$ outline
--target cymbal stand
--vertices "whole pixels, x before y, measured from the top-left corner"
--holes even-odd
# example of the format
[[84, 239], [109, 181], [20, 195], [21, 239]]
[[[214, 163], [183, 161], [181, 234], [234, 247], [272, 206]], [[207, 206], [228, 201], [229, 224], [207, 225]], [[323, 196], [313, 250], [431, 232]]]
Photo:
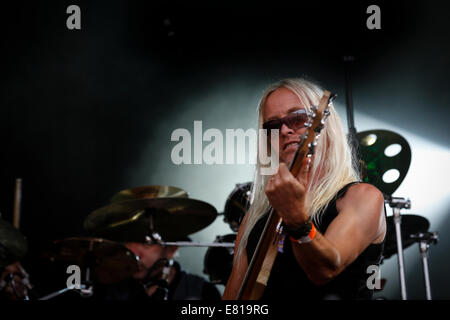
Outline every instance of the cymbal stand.
[[169, 292], [169, 277], [171, 269], [173, 265], [173, 259], [168, 259], [163, 269], [162, 273], [161, 278], [157, 283], [157, 292], [155, 293], [155, 297], [158, 297], [163, 300], [168, 300]]
[[426, 295], [427, 300], [432, 300], [428, 265], [428, 249], [430, 244], [436, 244], [438, 240], [438, 232], [427, 232], [425, 233], [418, 233], [414, 235], [411, 235], [411, 238], [416, 239], [417, 242], [419, 242], [419, 248], [422, 258], [424, 276]]
[[77, 291], [83, 298], [87, 297], [91, 297], [93, 294], [93, 287], [90, 274], [91, 272], [91, 266], [93, 266], [95, 262], [95, 258], [92, 254], [93, 246], [93, 241], [90, 244], [90, 250], [87, 254], [87, 259], [86, 257], [87, 263], [86, 270], [85, 283], [80, 283], [78, 287], [76, 286], [70, 286], [40, 298], [37, 300], [48, 300], [55, 297], [60, 295], [68, 291], [73, 290]]
[[235, 246], [234, 242], [211, 243], [194, 242], [184, 241], [176, 241], [174, 242], [160, 242], [159, 244], [163, 246], [168, 246], [189, 247], [219, 247], [232, 248]]
[[68, 287], [57, 291], [45, 296], [38, 299], [39, 300], [48, 300], [58, 296], [64, 293], [72, 290], [76, 291], [83, 297], [89, 297], [93, 295], [93, 289], [92, 285], [80, 284], [80, 288], [72, 287]]
[[21, 265], [19, 263], [19, 267], [23, 275], [22, 284], [23, 282], [24, 290], [24, 300], [30, 300], [29, 293], [30, 290], [32, 290], [32, 286], [29, 279], [29, 275]]
[[162, 241], [162, 239], [161, 235], [154, 230], [154, 225], [153, 216], [151, 213], [149, 216], [149, 226], [148, 233], [145, 237], [145, 242], [148, 244], [157, 244], [161, 245]]
[[85, 284], [80, 287], [80, 291], [79, 292], [82, 297], [91, 297], [93, 294], [93, 288], [92, 283], [90, 279], [90, 267], [87, 267], [86, 270], [86, 275]]
[[387, 196], [387, 202], [393, 210], [395, 230], [396, 232], [396, 237], [398, 257], [398, 265], [402, 300], [407, 300], [406, 284], [405, 277], [404, 267], [403, 250], [401, 230], [401, 216], [400, 209], [411, 209], [411, 203], [409, 199], [405, 199], [400, 197], [395, 197]]

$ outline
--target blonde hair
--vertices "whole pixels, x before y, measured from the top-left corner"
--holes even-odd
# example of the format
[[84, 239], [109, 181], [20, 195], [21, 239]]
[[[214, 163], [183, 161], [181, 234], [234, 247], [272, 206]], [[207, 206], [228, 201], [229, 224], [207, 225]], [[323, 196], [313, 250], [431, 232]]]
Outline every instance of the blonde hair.
[[[329, 116], [318, 140], [314, 156], [310, 165], [311, 177], [307, 187], [306, 202], [306, 209], [316, 225], [320, 225], [321, 214], [326, 210], [328, 204], [342, 187], [351, 182], [359, 180], [353, 157], [340, 118], [331, 103]], [[264, 191], [266, 183], [271, 176], [261, 175], [260, 170], [262, 166], [259, 159], [260, 148], [258, 148], [257, 160], [252, 188], [251, 204], [247, 213], [245, 228], [243, 231], [240, 243], [236, 253], [236, 260], [240, 261], [239, 257], [245, 249], [249, 235], [255, 224], [271, 206]], [[258, 127], [262, 128], [264, 109], [267, 98], [271, 93], [280, 88], [285, 88], [295, 93], [307, 110], [311, 112], [311, 106], [318, 106], [323, 90], [317, 85], [304, 79], [286, 79], [270, 86], [263, 95], [260, 101], [258, 109], [259, 114]]]

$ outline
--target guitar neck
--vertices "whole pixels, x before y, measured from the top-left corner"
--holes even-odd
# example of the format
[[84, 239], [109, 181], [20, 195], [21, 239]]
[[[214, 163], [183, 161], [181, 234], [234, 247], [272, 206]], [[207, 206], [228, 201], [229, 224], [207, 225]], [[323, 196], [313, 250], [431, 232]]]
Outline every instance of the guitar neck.
[[[272, 245], [274, 241], [278, 241], [275, 238], [277, 234], [273, 231], [276, 230], [279, 221], [279, 219], [276, 213], [271, 206], [268, 213], [268, 218], [262, 233], [264, 235], [273, 235], [273, 237], [267, 236], [263, 237], [261, 236], [259, 240], [249, 264], [249, 265], [237, 297], [238, 300], [251, 300], [260, 298], [258, 297], [253, 297], [252, 291], [255, 290], [255, 284], [257, 287], [257, 278], [262, 266], [265, 256], [257, 253], [267, 253], [268, 249]], [[258, 292], [261, 290], [257, 290]]]

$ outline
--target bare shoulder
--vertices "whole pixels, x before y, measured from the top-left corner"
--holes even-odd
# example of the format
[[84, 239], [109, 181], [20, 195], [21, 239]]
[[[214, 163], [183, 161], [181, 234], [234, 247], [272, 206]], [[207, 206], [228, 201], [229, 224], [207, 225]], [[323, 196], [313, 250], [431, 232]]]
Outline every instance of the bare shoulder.
[[386, 226], [384, 206], [384, 197], [381, 191], [373, 185], [365, 183], [361, 183], [350, 186], [345, 195], [336, 202], [336, 206], [340, 216], [348, 221], [352, 221], [357, 224], [360, 231], [368, 236], [372, 243], [378, 243], [383, 240], [386, 232]]
[[339, 213], [355, 217], [355, 215], [360, 219], [367, 219], [367, 221], [374, 222], [384, 218], [384, 197], [381, 191], [371, 184], [364, 183], [361, 183], [350, 186], [345, 195], [336, 202], [336, 206]]
[[384, 201], [384, 197], [381, 191], [373, 185], [365, 183], [360, 183], [352, 186], [347, 190], [345, 194], [340, 200], [340, 205], [348, 206], [347, 205], [357, 206], [357, 207], [361, 205], [366, 206], [379, 206], [383, 205]]

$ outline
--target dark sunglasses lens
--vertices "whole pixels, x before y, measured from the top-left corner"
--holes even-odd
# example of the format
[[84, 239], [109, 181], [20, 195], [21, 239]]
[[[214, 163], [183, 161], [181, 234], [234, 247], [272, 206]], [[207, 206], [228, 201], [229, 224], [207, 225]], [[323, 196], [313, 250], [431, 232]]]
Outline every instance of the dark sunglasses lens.
[[278, 129], [278, 131], [281, 127], [281, 121], [279, 120], [270, 120], [272, 121], [265, 122], [263, 125], [263, 129], [264, 129], [268, 130], [268, 134], [270, 134], [270, 131], [273, 130]]
[[284, 119], [284, 121], [288, 127], [294, 130], [297, 130], [305, 127], [305, 124], [308, 120], [308, 116], [304, 113], [296, 113], [286, 116]]

